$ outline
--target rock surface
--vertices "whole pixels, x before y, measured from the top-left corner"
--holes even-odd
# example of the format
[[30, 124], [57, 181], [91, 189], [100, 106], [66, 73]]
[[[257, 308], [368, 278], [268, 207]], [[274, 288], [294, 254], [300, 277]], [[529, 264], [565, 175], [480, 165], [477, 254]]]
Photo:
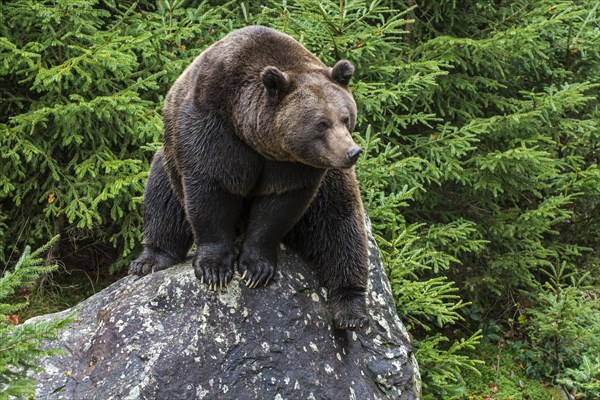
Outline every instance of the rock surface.
[[[43, 360], [44, 371], [36, 375], [36, 399], [272, 399], [415, 399], [420, 397], [420, 378], [416, 361], [411, 351], [407, 333], [396, 315], [388, 281], [383, 272], [377, 246], [370, 236], [370, 276], [368, 302], [371, 326], [365, 333], [357, 333], [333, 330], [325, 293], [307, 265], [291, 252], [282, 250], [276, 281], [266, 288], [248, 289], [236, 277], [225, 292], [210, 292], [196, 280], [190, 261], [144, 277], [128, 276], [78, 305], [77, 319], [62, 335], [58, 344], [66, 349], [65, 353]], [[36, 318], [35, 320], [61, 317], [71, 310]]]

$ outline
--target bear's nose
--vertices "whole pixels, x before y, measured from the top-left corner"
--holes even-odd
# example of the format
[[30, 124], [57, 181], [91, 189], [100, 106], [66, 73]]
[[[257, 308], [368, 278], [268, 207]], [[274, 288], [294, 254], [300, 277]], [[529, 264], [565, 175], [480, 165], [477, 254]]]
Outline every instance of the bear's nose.
[[362, 152], [362, 150], [360, 147], [356, 146], [350, 150], [347, 154], [349, 160], [353, 163], [355, 163]]

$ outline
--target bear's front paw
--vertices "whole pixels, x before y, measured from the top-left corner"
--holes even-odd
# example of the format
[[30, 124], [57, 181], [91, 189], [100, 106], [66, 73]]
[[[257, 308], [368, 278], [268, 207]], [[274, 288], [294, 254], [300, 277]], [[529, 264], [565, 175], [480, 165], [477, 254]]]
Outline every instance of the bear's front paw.
[[233, 248], [222, 248], [217, 246], [203, 245], [199, 245], [193, 261], [193, 265], [196, 277], [211, 290], [220, 290], [226, 287], [233, 277], [234, 271], [233, 262], [234, 264], [234, 252]]
[[246, 284], [250, 288], [255, 288], [260, 285], [265, 286], [272, 280], [276, 270], [277, 249], [265, 250], [255, 246], [244, 245], [239, 259], [238, 270]]
[[331, 307], [334, 317], [334, 326], [336, 329], [351, 330], [363, 330], [367, 328], [369, 324], [369, 320], [365, 303], [365, 292], [363, 288], [353, 287], [348, 288], [338, 288], [330, 291], [329, 295]]
[[144, 249], [138, 258], [131, 262], [128, 271], [129, 274], [142, 276], [168, 268], [175, 264], [178, 260], [161, 250], [145, 246]]

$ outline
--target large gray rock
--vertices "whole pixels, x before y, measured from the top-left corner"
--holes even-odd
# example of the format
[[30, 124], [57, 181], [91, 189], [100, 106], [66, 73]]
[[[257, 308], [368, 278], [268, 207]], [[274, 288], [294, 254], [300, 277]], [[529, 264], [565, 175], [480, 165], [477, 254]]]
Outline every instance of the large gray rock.
[[[210, 292], [196, 280], [190, 261], [142, 278], [131, 276], [124, 278], [78, 305], [77, 320], [62, 334], [59, 342], [66, 350], [64, 354], [46, 359], [43, 363], [44, 372], [36, 375], [36, 399], [359, 399], [416, 399], [420, 393], [420, 377], [406, 331], [397, 317], [388, 281], [383, 272], [375, 241], [370, 237], [370, 276], [368, 302], [371, 324], [365, 334], [333, 330], [324, 292], [309, 267], [290, 251], [282, 251], [276, 281], [266, 288], [248, 289], [236, 277], [225, 292]], [[71, 310], [39, 317], [35, 320], [61, 317]]]

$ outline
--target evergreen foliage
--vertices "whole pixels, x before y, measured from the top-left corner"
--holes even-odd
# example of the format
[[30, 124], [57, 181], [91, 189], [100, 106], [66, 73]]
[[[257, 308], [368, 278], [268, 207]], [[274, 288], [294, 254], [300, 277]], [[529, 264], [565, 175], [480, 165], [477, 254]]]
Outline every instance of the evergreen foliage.
[[552, 381], [563, 386], [566, 391], [580, 397], [593, 398], [600, 398], [600, 299], [590, 292], [590, 288], [585, 286], [585, 282], [589, 280], [588, 274], [578, 277], [576, 272], [567, 272], [565, 263], [557, 267], [553, 266], [544, 271], [548, 279], [544, 285], [544, 290], [538, 294], [537, 306], [530, 310], [531, 320], [528, 329], [533, 351], [527, 354], [528, 367], [532, 376], [548, 378]]
[[597, 300], [600, 266], [600, 109], [597, 97], [600, 83], [600, 1], [497, 0], [457, 1], [313, 0], [249, 2], [199, 1], [24, 0], [1, 3], [0, 76], [0, 205], [0, 256], [4, 261], [22, 243], [37, 243], [60, 231], [74, 239], [87, 235], [114, 244], [121, 252], [123, 266], [141, 236], [141, 196], [150, 158], [161, 139], [160, 106], [168, 87], [196, 54], [234, 28], [250, 24], [270, 25], [295, 37], [329, 65], [344, 57], [354, 63], [357, 72], [351, 86], [360, 110], [355, 140], [366, 150], [357, 167], [362, 193], [392, 286], [399, 314], [415, 339], [416, 354], [422, 367], [425, 398], [461, 398], [468, 394], [463, 376], [476, 377], [481, 364], [473, 355], [479, 341], [504, 341], [502, 331], [520, 340], [528, 373], [584, 398], [598, 397], [597, 322], [600, 318]]
[[12, 396], [24, 396], [33, 394], [33, 380], [26, 375], [28, 371], [37, 370], [36, 364], [41, 357], [52, 354], [57, 351], [40, 348], [40, 342], [55, 339], [58, 331], [65, 328], [71, 320], [71, 316], [49, 322], [37, 322], [19, 325], [13, 325], [8, 317], [26, 306], [26, 302], [16, 303], [12, 301], [8, 303], [15, 294], [18, 288], [33, 284], [40, 276], [56, 269], [58, 265], [45, 265], [44, 259], [39, 257], [45, 252], [59, 239], [57, 235], [50, 242], [33, 252], [27, 247], [13, 269], [4, 273], [0, 280], [0, 399], [8, 399]]

